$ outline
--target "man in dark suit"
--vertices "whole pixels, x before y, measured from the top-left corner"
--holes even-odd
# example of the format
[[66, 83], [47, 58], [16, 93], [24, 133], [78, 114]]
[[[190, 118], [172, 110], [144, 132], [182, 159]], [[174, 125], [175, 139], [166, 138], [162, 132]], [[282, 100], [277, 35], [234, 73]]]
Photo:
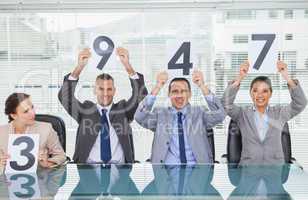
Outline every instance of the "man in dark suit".
[[73, 158], [74, 162], [81, 163], [91, 163], [102, 162], [107, 164], [114, 163], [121, 164], [134, 162], [134, 149], [132, 131], [130, 124], [134, 119], [134, 115], [139, 103], [147, 93], [144, 82], [143, 75], [135, 72], [129, 61], [129, 55], [127, 50], [123, 48], [117, 48], [116, 52], [120, 60], [128, 74], [132, 89], [132, 96], [127, 100], [122, 100], [116, 103], [112, 102], [116, 91], [113, 78], [108, 74], [104, 73], [97, 76], [95, 83], [94, 93], [97, 99], [96, 103], [89, 101], [80, 102], [74, 95], [79, 76], [83, 70], [91, 56], [90, 49], [85, 49], [79, 53], [77, 66], [72, 72], [64, 77], [64, 81], [58, 95], [59, 100], [65, 109], [79, 124], [75, 147], [75, 152]]

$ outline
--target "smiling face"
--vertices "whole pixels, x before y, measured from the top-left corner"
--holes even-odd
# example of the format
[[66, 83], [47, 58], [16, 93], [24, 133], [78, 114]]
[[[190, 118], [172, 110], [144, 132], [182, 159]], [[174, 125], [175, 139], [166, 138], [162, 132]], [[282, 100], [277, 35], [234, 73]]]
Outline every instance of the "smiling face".
[[11, 113], [10, 115], [13, 119], [16, 122], [20, 124], [27, 125], [33, 125], [35, 121], [35, 112], [34, 107], [30, 98], [26, 98], [21, 102], [20, 103], [16, 108], [16, 109], [15, 113]]
[[102, 106], [108, 106], [113, 102], [113, 98], [115, 94], [115, 90], [116, 92], [114, 85], [113, 80], [110, 79], [110, 80], [97, 79], [96, 82], [95, 86], [94, 93], [95, 94], [97, 98], [97, 102]]
[[271, 98], [272, 92], [269, 85], [266, 82], [262, 81], [256, 81], [252, 86], [250, 92], [250, 94], [251, 98], [254, 103], [254, 104], [258, 110], [263, 110], [268, 106], [270, 98]]
[[171, 101], [172, 106], [178, 110], [182, 109], [183, 108], [188, 104], [191, 97], [191, 92], [187, 83], [188, 82], [183, 81], [179, 80], [181, 81], [175, 81], [171, 83], [169, 93], [168, 95]]

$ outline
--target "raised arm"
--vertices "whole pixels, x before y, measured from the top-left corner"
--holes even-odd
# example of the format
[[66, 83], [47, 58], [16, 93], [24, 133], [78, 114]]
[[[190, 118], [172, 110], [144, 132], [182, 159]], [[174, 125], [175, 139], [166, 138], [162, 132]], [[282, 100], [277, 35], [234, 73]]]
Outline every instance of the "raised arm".
[[287, 82], [291, 98], [291, 101], [289, 105], [282, 107], [280, 116], [281, 116], [284, 121], [286, 122], [298, 114], [303, 111], [307, 104], [307, 99], [302, 88], [301, 87], [298, 81], [299, 80], [294, 80], [290, 78], [288, 73], [287, 66], [286, 64], [281, 61], [277, 61], [277, 69], [278, 71]]
[[60, 102], [64, 108], [68, 113], [71, 116], [78, 122], [80, 121], [79, 116], [81, 115], [79, 114], [83, 112], [82, 104], [75, 96], [75, 91], [79, 77], [79, 76], [88, 62], [89, 57], [90, 58], [91, 54], [89, 49], [85, 49], [79, 53], [78, 58], [78, 65], [74, 68], [73, 72], [65, 76], [64, 79], [63, 84], [58, 94], [58, 98]]
[[146, 89], [143, 75], [139, 73], [136, 73], [129, 61], [129, 51], [121, 47], [118, 47], [116, 51], [118, 56], [119, 56], [121, 62], [129, 76], [130, 83], [132, 88], [132, 94], [130, 98], [125, 102], [125, 111], [126, 115], [129, 120], [129, 121], [133, 121], [136, 110], [139, 104], [144, 98], [148, 93], [147, 89]]
[[135, 115], [135, 119], [139, 125], [140, 124], [143, 127], [151, 130], [154, 131], [156, 130], [158, 113], [157, 113], [155, 109], [154, 110], [152, 109], [156, 99], [156, 97], [163, 86], [164, 86], [168, 79], [168, 75], [167, 72], [160, 72], [157, 76], [157, 81], [155, 86], [152, 90], [150, 95], [147, 95], [145, 99], [142, 101], [138, 107]]
[[199, 87], [203, 94], [207, 102], [210, 109], [210, 111], [208, 111], [204, 109], [203, 112], [203, 117], [204, 123], [206, 123], [207, 128], [211, 128], [220, 123], [224, 120], [225, 116], [224, 108], [223, 107], [219, 99], [212, 93], [210, 91], [207, 85], [207, 84], [204, 83], [204, 79], [203, 75], [201, 71], [197, 70], [193, 72], [192, 79], [195, 84]]
[[238, 77], [235, 80], [231, 81], [225, 90], [222, 99], [222, 103], [225, 111], [232, 119], [236, 121], [240, 115], [242, 111], [241, 112], [241, 107], [238, 106], [234, 104], [235, 99], [240, 86], [241, 81], [246, 77], [249, 69], [249, 63], [250, 62], [246, 61], [240, 65], [240, 69]]

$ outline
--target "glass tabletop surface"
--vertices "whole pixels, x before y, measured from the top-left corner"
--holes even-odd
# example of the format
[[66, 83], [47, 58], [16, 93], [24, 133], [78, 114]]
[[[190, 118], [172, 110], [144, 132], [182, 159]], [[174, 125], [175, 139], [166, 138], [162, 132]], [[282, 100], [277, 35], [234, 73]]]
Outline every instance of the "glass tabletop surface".
[[307, 199], [308, 193], [308, 173], [296, 165], [240, 166], [223, 164], [207, 165], [156, 165], [148, 163], [138, 163], [131, 165], [74, 164], [70, 164], [52, 169], [46, 169], [38, 168], [37, 173], [31, 174], [5, 174], [0, 175], [0, 199], [45, 199], [47, 198], [62, 199], [133, 199], [137, 198], [155, 199], [159, 198], [166, 199], [174, 198], [191, 199], [238, 199]]

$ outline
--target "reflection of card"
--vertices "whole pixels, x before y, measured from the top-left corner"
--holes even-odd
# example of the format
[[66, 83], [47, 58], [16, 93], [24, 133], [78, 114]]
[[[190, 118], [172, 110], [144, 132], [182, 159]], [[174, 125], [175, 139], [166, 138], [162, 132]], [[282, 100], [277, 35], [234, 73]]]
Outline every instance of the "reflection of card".
[[5, 172], [6, 174], [13, 173], [36, 173], [38, 162], [39, 140], [39, 135], [37, 134], [11, 134], [9, 135], [8, 146], [8, 151], [10, 155], [10, 159], [8, 159]]
[[98, 70], [103, 70], [107, 68], [109, 70], [115, 67], [120, 65], [121, 67], [121, 64], [116, 54], [116, 48], [118, 47], [118, 43], [114, 41], [111, 37], [104, 35], [100, 35], [92, 33], [90, 44], [91, 52], [91, 57], [88, 65]]
[[278, 44], [277, 39], [275, 34], [252, 34], [249, 41], [249, 46], [248, 55], [250, 63], [250, 68], [249, 73], [275, 73], [277, 72], [276, 68], [276, 64], [278, 59]]
[[40, 191], [38, 184], [38, 180], [37, 176], [34, 172], [33, 174], [11, 174], [7, 175], [7, 179], [9, 183], [8, 187], [9, 193], [9, 198], [12, 199], [37, 199], [41, 198]]
[[193, 43], [189, 40], [178, 40], [172, 39], [174, 40], [168, 40], [167, 43], [167, 69], [169, 77], [169, 78], [180, 77], [187, 77], [191, 76], [194, 65], [196, 62], [195, 56], [196, 54], [193, 47]]

